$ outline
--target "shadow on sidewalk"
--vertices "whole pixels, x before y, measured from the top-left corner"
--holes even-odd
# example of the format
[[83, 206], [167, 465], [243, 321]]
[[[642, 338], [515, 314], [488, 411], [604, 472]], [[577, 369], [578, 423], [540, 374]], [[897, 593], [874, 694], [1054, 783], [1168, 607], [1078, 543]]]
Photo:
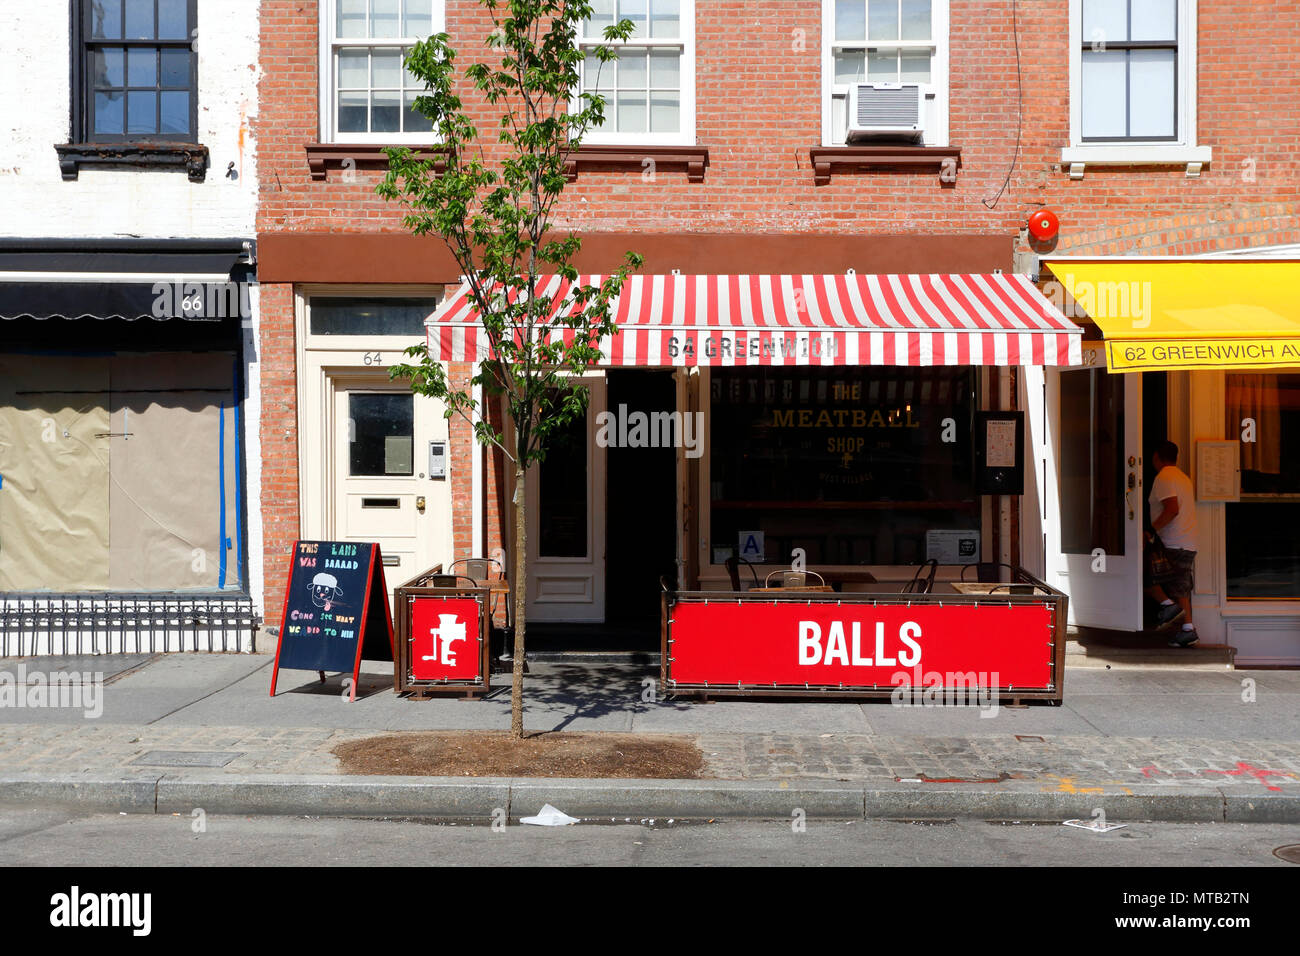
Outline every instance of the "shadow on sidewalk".
[[[691, 702], [664, 700], [659, 694], [657, 668], [626, 664], [614, 664], [530, 662], [530, 673], [525, 676], [524, 697], [526, 707], [572, 710], [553, 730], [562, 730], [578, 718], [598, 718], [635, 710], [644, 710], [650, 705], [682, 711], [690, 709]], [[503, 685], [494, 688], [488, 699], [509, 701], [511, 693], [510, 674], [500, 675]]]

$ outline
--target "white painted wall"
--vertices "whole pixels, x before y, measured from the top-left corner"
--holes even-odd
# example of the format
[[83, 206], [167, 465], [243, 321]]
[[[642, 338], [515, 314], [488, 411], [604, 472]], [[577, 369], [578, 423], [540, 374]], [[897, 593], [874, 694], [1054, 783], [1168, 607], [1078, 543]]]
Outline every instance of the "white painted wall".
[[1011, 563], [1018, 563], [1032, 574], [1047, 582], [1048, 572], [1045, 533], [1046, 514], [1045, 497], [1048, 492], [1046, 484], [1046, 469], [1050, 453], [1050, 444], [1047, 434], [1046, 395], [1046, 369], [1042, 366], [1026, 366], [1020, 370], [1017, 406], [1026, 413], [1024, 494], [1020, 504], [1020, 534], [1021, 554]]
[[[109, 170], [83, 166], [76, 181], [63, 181], [54, 146], [70, 142], [70, 8], [66, 0], [0, 0], [0, 88], [6, 91], [6, 108], [0, 112], [0, 236], [31, 238], [253, 238], [256, 234], [257, 174], [254, 132], [259, 77], [259, 0], [198, 0], [198, 140], [210, 150], [210, 163], [204, 183], [191, 183], [183, 170]], [[249, 587], [255, 607], [264, 611], [264, 579], [261, 512], [260, 386], [258, 293], [255, 287], [250, 296], [252, 319], [243, 328], [246, 368], [245, 423]], [[236, 177], [226, 175], [232, 162]]]
[[[0, 235], [44, 238], [115, 237], [213, 238], [255, 235], [257, 176], [252, 125], [257, 105], [259, 0], [198, 0], [198, 140], [211, 151], [206, 181], [195, 185], [182, 170], [150, 171], [83, 168], [76, 182], [63, 182], [54, 146], [70, 141], [70, 15], [67, 0], [5, 0], [0, 5], [0, 89], [5, 90], [6, 106], [0, 113]], [[225, 172], [232, 161], [239, 178], [228, 179]]]
[[[259, 289], [254, 285], [250, 295], [251, 319], [245, 321], [243, 331], [243, 354], [245, 363], [244, 434], [246, 452], [245, 475], [246, 500], [248, 589], [254, 606], [264, 617], [268, 616], [265, 600], [265, 576], [261, 501], [262, 481], [262, 462], [260, 444], [261, 409], [259, 331], [260, 316]], [[258, 635], [263, 652], [274, 646], [263, 629]], [[253, 650], [252, 646], [239, 648], [245, 651]], [[269, 616], [273, 616], [277, 610], [272, 609]]]

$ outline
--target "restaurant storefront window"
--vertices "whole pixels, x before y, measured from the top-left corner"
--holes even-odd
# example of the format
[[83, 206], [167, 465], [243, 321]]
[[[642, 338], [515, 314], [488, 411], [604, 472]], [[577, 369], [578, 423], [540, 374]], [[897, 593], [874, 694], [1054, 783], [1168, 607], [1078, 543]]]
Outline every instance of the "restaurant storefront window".
[[1251, 373], [1226, 375], [1226, 435], [1241, 438], [1241, 501], [1226, 505], [1227, 597], [1232, 598], [1300, 598], [1300, 542], [1294, 530], [1300, 525], [1300, 374]]
[[711, 381], [711, 552], [715, 564], [740, 551], [740, 540], [762, 531], [763, 561], [786, 563], [795, 548], [804, 549], [809, 564], [870, 565], [914, 564], [926, 558], [926, 532], [979, 530], [980, 503], [974, 487], [971, 442], [973, 415], [977, 407], [975, 370], [968, 367], [860, 367], [835, 370], [767, 367], [713, 369]]

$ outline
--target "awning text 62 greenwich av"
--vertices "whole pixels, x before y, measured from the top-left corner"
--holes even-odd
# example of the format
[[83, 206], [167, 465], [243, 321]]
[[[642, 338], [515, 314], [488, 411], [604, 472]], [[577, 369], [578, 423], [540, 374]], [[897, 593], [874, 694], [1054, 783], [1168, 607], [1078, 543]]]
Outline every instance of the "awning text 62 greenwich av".
[[1096, 322], [1105, 336], [1108, 369], [1115, 372], [1188, 370], [1212, 368], [1245, 370], [1300, 366], [1300, 261], [1247, 259], [1237, 257], [1214, 259], [1122, 259], [1048, 261], [1047, 266], [1058, 277], [1076, 307]]

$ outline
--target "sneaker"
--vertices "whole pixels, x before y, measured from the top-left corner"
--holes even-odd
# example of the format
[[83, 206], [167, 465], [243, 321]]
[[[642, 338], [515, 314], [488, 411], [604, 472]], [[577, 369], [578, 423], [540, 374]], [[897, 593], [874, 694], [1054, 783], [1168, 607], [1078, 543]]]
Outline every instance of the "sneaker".
[[1178, 635], [1171, 639], [1167, 644], [1172, 647], [1190, 647], [1196, 644], [1199, 640], [1199, 636], [1195, 630], [1181, 630]]
[[1179, 604], [1174, 603], [1167, 605], [1162, 605], [1156, 615], [1157, 626], [1161, 628], [1178, 620], [1184, 616], [1184, 610]]

